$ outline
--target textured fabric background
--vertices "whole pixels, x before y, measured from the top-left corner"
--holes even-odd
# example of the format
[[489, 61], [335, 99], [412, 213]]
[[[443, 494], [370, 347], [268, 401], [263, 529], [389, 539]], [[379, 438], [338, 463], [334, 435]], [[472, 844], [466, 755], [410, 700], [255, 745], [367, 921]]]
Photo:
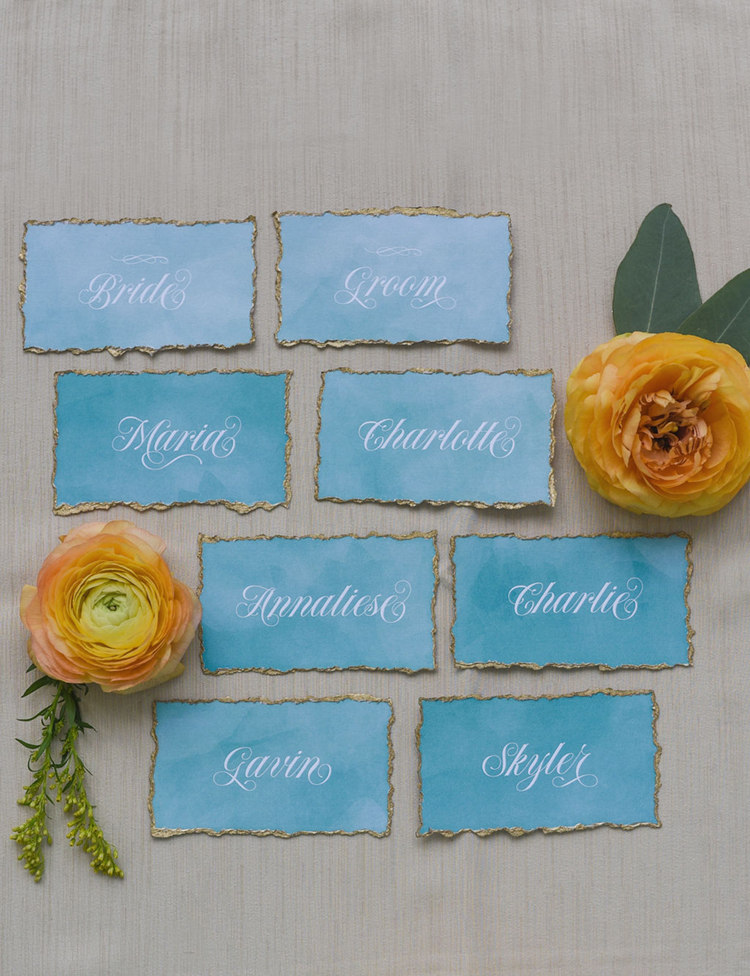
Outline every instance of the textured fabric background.
[[[663, 200], [673, 204], [693, 239], [704, 298], [750, 263], [749, 6], [739, 0], [294, 0], [0, 0], [2, 429], [2, 708], [0, 712], [0, 834], [5, 837], [24, 811], [14, 803], [26, 781], [16, 716], [37, 710], [19, 700], [26, 664], [16, 599], [60, 534], [90, 517], [52, 515], [52, 394], [55, 369], [292, 368], [292, 507], [242, 516], [222, 508], [194, 507], [134, 516], [141, 525], [166, 537], [176, 574], [195, 585], [197, 532], [225, 535], [440, 531], [439, 670], [419, 677], [365, 673], [203, 676], [194, 646], [183, 674], [160, 697], [285, 697], [362, 692], [394, 700], [395, 815], [391, 837], [150, 838], [147, 807], [152, 693], [114, 700], [92, 691], [85, 708], [97, 730], [83, 744], [104, 829], [119, 848], [127, 879], [120, 884], [94, 875], [82, 853], [67, 848], [59, 810], [45, 880], [36, 886], [15, 861], [15, 845], [1, 838], [0, 970], [9, 976], [235, 976], [372, 976], [385, 975], [709, 976], [750, 972], [748, 666], [748, 489], [718, 516], [673, 522], [627, 515], [591, 494], [557, 423], [557, 507], [508, 512], [317, 503], [313, 500], [314, 410], [321, 368], [554, 368], [560, 407], [569, 370], [588, 349], [612, 335], [610, 304], [615, 270], [646, 211]], [[655, 689], [660, 707], [662, 829], [596, 830], [567, 835], [417, 840], [415, 729], [420, 695], [566, 692], [605, 687]], [[453, 532], [584, 533], [686, 529], [694, 535], [693, 619], [696, 651], [694, 668], [642, 673], [456, 671], [449, 658], [448, 538]], [[320, 210], [396, 205], [509, 211], [514, 230], [513, 337], [509, 347], [281, 349], [275, 344], [273, 209]], [[17, 303], [24, 219], [158, 217], [189, 220], [245, 217], [258, 215], [257, 343], [241, 351], [80, 356], [24, 354]]]

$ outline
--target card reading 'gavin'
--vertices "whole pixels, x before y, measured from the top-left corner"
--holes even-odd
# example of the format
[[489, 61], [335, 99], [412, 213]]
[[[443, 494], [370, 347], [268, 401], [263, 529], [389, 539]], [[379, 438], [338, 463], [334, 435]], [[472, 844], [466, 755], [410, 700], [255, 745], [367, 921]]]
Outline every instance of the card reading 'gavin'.
[[257, 507], [269, 508], [288, 503], [287, 455], [290, 444], [286, 429], [288, 373], [235, 372], [57, 373], [56, 381], [55, 512], [64, 515], [123, 503], [136, 508], [161, 508], [190, 503], [221, 503], [242, 513]]
[[372, 834], [381, 837], [390, 833], [392, 749], [389, 730], [394, 717], [390, 702], [359, 696], [339, 699], [268, 701], [161, 701], [154, 703], [154, 737], [156, 744], [152, 767], [152, 835], [161, 837], [190, 832], [271, 834], [286, 836], [308, 833]]
[[203, 667], [206, 671], [251, 670], [278, 672], [356, 668], [413, 671], [434, 668], [434, 603], [438, 579], [436, 535], [397, 537], [384, 536], [317, 538], [267, 537], [229, 540], [201, 538]]
[[563, 831], [603, 825], [615, 827], [660, 826], [657, 804], [659, 746], [656, 740], [655, 724], [658, 711], [653, 693], [608, 690], [556, 697], [423, 699], [419, 741], [421, 798], [419, 835], [503, 831], [518, 834], [534, 831]]
[[381, 212], [305, 214], [284, 213], [275, 215], [279, 242], [278, 286], [279, 308], [278, 342], [288, 345], [305, 342], [321, 345], [352, 345], [358, 343], [477, 342], [508, 343], [511, 244], [510, 220], [507, 214], [465, 215], [435, 209]]
[[24, 241], [25, 271], [23, 307], [25, 348], [32, 351], [90, 351], [107, 349], [117, 354], [130, 349], [153, 350], [205, 346], [225, 348], [253, 342], [251, 316], [254, 300], [254, 220], [183, 224], [153, 220], [106, 222], [83, 221], [27, 222]]
[[324, 373], [319, 405], [318, 464], [315, 495], [320, 500], [393, 502], [412, 505], [427, 502], [438, 505], [452, 503], [482, 507], [513, 508], [536, 504], [555, 504], [551, 462], [551, 424], [555, 413], [551, 372], [525, 373], [520, 371], [496, 374], [480, 372], [457, 374], [436, 371], [382, 372], [358, 373], [341, 369]]
[[453, 541], [456, 614], [453, 629], [454, 656], [457, 666], [555, 666], [572, 667], [595, 665], [605, 668], [638, 667], [660, 668], [691, 664], [692, 649], [687, 596], [692, 566], [689, 555], [691, 543], [687, 536], [678, 534], [660, 537], [634, 536], [561, 537], [524, 539], [513, 536], [457, 536]]

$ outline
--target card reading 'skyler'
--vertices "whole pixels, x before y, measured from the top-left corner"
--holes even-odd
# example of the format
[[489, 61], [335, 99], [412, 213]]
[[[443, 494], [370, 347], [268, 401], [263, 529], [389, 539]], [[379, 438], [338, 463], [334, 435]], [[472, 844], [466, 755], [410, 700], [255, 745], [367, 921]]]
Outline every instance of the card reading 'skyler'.
[[226, 372], [60, 373], [56, 376], [55, 512], [62, 515], [126, 504], [138, 509], [195, 503], [221, 503], [240, 512], [286, 504], [289, 500], [287, 463], [290, 444], [286, 428], [288, 381], [291, 373]]
[[325, 372], [319, 401], [318, 466], [316, 474], [316, 496], [319, 500], [392, 502], [411, 505], [426, 502], [437, 505], [452, 503], [479, 507], [514, 508], [538, 504], [553, 505], [555, 498], [551, 464], [552, 446], [551, 428], [555, 407], [551, 372], [459, 373], [419, 370], [403, 372], [356, 372], [340, 369]]

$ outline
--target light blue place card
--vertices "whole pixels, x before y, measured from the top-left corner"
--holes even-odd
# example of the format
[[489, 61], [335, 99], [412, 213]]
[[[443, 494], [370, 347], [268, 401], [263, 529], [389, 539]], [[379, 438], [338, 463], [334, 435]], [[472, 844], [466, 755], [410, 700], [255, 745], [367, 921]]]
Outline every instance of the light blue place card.
[[422, 716], [418, 732], [421, 798], [419, 835], [452, 834], [468, 831], [483, 834], [501, 830], [517, 835], [533, 831], [556, 832], [604, 825], [613, 827], [660, 826], [657, 803], [659, 747], [656, 738], [657, 705], [652, 691], [616, 691], [606, 690], [564, 696], [421, 699]]
[[436, 533], [396, 537], [372, 535], [365, 537], [263, 537], [229, 540], [200, 536], [203, 667], [210, 674], [244, 669], [278, 673], [300, 670], [332, 670], [359, 668], [413, 672], [435, 668], [435, 630], [434, 607], [438, 583]]
[[25, 348], [31, 352], [107, 350], [117, 355], [132, 348], [152, 353], [159, 349], [205, 347], [226, 348], [253, 342], [251, 317], [254, 303], [254, 217], [246, 220], [186, 224], [156, 220], [27, 222], [22, 253], [25, 267], [23, 308]]
[[508, 667], [515, 664], [534, 668], [599, 666], [602, 670], [627, 667], [660, 668], [691, 664], [693, 652], [687, 598], [692, 570], [690, 538], [682, 533], [664, 536], [615, 536], [519, 538], [511, 535], [454, 537], [450, 551], [454, 566], [456, 616], [452, 633], [455, 661], [458, 667]]
[[316, 472], [316, 496], [319, 500], [393, 502], [410, 505], [422, 503], [471, 505], [480, 508], [515, 508], [538, 504], [553, 505], [555, 499], [551, 460], [551, 429], [555, 407], [551, 371], [491, 373], [452, 373], [424, 370], [401, 372], [357, 372], [342, 369], [325, 372], [319, 402], [318, 465]]
[[486, 343], [508, 343], [512, 243], [508, 214], [463, 215], [439, 208], [393, 210], [314, 214], [274, 213], [279, 243], [277, 293], [279, 300], [279, 326], [276, 339], [284, 346], [301, 342], [340, 346], [362, 343], [402, 344], [470, 341]]
[[270, 701], [158, 701], [154, 703], [151, 819], [153, 836], [164, 837], [186, 833], [227, 833], [272, 834], [285, 837], [311, 833], [342, 834], [368, 833], [380, 837], [390, 833], [392, 806], [391, 768], [393, 755], [390, 735], [393, 713], [390, 701], [360, 696], [338, 698]]
[[268, 509], [289, 503], [288, 456], [291, 444], [286, 430], [289, 373], [211, 372], [80, 373], [73, 371], [56, 374], [55, 512], [61, 516], [124, 503], [137, 509], [161, 508], [192, 503], [221, 503], [241, 513], [260, 507]]

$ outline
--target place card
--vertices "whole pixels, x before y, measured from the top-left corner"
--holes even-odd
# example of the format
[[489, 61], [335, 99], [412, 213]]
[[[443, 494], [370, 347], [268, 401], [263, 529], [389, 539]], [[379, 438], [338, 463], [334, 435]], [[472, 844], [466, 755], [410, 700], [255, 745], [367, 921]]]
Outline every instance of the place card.
[[22, 255], [25, 273], [21, 287], [25, 350], [36, 352], [59, 351], [80, 352], [108, 350], [115, 355], [134, 349], [151, 353], [161, 349], [183, 349], [199, 347], [228, 348], [253, 342], [254, 266], [255, 221], [252, 217], [242, 221], [185, 223], [145, 219], [108, 222], [75, 220], [26, 222]]
[[615, 691], [609, 689], [562, 696], [421, 699], [421, 721], [417, 732], [421, 805], [418, 837], [434, 834], [453, 835], [467, 830], [482, 835], [501, 830], [516, 836], [540, 829], [547, 834], [598, 826], [630, 828], [638, 826], [659, 827], [657, 796], [660, 780], [658, 767], [661, 750], [656, 738], [657, 705], [652, 691]]
[[215, 701], [155, 701], [152, 735], [156, 744], [152, 760], [150, 809], [153, 837], [166, 837], [185, 833], [273, 835], [287, 837], [303, 834], [371, 834], [380, 838], [390, 833], [392, 810], [392, 787], [390, 783], [393, 755], [390, 733], [394, 715], [390, 701], [358, 696], [318, 699]]
[[552, 426], [555, 408], [551, 371], [518, 371], [495, 374], [478, 371], [457, 374], [427, 370], [399, 372], [358, 372], [342, 369], [325, 372], [319, 400], [318, 463], [316, 470], [316, 496], [319, 500], [441, 505], [451, 503], [482, 508], [515, 508], [540, 504], [553, 505], [555, 498], [552, 468]]
[[620, 535], [522, 538], [511, 535], [455, 536], [450, 543], [454, 572], [455, 620], [452, 632], [452, 649], [457, 667], [541, 667], [662, 668], [693, 663], [692, 631], [687, 598], [692, 571], [690, 538], [682, 533], [663, 536]]
[[290, 502], [288, 459], [291, 443], [287, 431], [287, 397], [290, 372], [268, 373], [244, 371], [87, 373], [72, 371], [56, 373], [54, 505], [55, 514], [66, 515], [124, 504], [139, 510], [197, 503], [221, 504], [243, 513], [259, 507], [269, 509]]
[[413, 672], [435, 668], [435, 607], [438, 579], [436, 532], [405, 536], [267, 537], [228, 539], [200, 536], [203, 668], [206, 673], [246, 670], [280, 673], [301, 670], [337, 670], [354, 668]]
[[340, 346], [362, 343], [396, 344], [473, 342], [498, 344], [509, 342], [512, 243], [509, 217], [506, 213], [464, 214], [440, 208], [392, 209], [355, 212], [312, 214], [287, 212], [274, 214], [278, 238], [277, 295], [279, 306], [278, 343], [289, 346], [299, 343]]

